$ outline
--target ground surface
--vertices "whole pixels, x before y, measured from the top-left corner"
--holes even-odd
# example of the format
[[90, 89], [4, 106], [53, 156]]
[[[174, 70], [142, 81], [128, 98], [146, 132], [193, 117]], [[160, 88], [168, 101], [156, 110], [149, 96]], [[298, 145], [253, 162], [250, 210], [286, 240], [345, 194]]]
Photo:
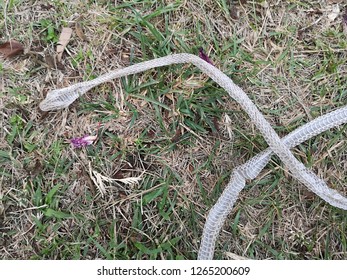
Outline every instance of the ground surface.
[[[92, 90], [67, 109], [42, 115], [37, 105], [50, 90], [93, 78], [110, 70], [173, 53], [186, 52], [196, 54], [201, 46], [216, 65], [244, 89], [280, 135], [284, 135], [312, 119], [347, 103], [347, 32], [342, 20], [347, 5], [342, 1], [201, 1], [86, 1], [71, 1], [67, 4], [62, 1], [0, 1], [0, 44], [14, 38], [25, 46], [25, 54], [0, 60], [0, 259], [196, 259], [206, 214], [221, 193], [233, 168], [266, 148], [267, 144], [237, 104], [209, 78], [190, 65], [166, 67], [107, 83]], [[347, 213], [327, 204], [295, 180], [277, 158], [273, 158], [257, 179], [247, 184], [226, 223], [217, 242], [215, 258], [226, 259], [243, 257], [257, 259], [347, 259]], [[346, 195], [347, 140], [346, 126], [340, 126], [310, 140], [294, 149], [295, 155], [328, 182], [329, 186]], [[71, 27], [74, 32], [59, 64], [53, 61], [62, 27]], [[82, 149], [74, 149], [69, 142], [70, 138], [99, 133], [95, 144]], [[93, 171], [108, 178], [121, 179], [142, 176], [138, 183], [130, 185], [120, 181], [95, 184], [89, 174]]]

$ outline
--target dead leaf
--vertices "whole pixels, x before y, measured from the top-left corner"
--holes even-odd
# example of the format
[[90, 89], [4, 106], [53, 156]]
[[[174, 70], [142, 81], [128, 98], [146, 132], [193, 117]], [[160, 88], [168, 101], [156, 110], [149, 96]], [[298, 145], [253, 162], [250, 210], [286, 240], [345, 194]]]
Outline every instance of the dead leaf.
[[0, 53], [4, 55], [4, 58], [10, 58], [23, 53], [24, 49], [23, 45], [17, 41], [13, 40], [9, 41], [0, 45]]
[[61, 32], [57, 47], [57, 61], [60, 62], [61, 62], [62, 58], [62, 55], [67, 45], [68, 44], [72, 34], [72, 30], [73, 29], [64, 27]]
[[89, 41], [85, 34], [84, 34], [81, 24], [78, 22], [76, 22], [75, 26], [75, 30], [78, 37], [82, 40], [87, 42]]

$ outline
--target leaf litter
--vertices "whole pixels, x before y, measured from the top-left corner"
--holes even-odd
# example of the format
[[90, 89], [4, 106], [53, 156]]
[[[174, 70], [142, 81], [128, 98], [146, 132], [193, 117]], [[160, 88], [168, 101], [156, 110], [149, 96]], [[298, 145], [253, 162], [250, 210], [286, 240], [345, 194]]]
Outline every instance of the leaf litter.
[[0, 52], [4, 57], [5, 58], [11, 58], [17, 55], [19, 55], [23, 53], [24, 52], [24, 48], [22, 44], [19, 42], [15, 40], [11, 40], [0, 45]]
[[64, 27], [60, 35], [57, 47], [57, 61], [60, 62], [61, 62], [63, 53], [70, 40], [72, 33], [72, 29], [70, 28]]

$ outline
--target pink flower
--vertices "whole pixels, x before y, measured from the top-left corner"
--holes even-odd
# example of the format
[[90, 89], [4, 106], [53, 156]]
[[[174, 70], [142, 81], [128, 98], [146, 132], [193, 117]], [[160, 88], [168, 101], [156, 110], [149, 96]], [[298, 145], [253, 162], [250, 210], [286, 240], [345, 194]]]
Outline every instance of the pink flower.
[[87, 146], [92, 144], [97, 138], [97, 136], [85, 135], [86, 136], [74, 138], [70, 140], [71, 143], [74, 148], [79, 148]]
[[203, 48], [199, 48], [199, 57], [207, 62], [212, 65], [214, 65], [213, 63], [208, 56], [204, 53]]

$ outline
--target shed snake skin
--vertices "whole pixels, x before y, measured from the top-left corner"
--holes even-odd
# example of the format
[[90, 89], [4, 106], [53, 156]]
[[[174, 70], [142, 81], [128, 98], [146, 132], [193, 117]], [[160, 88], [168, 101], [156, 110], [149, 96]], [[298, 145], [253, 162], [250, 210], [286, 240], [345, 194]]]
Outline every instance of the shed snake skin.
[[234, 169], [230, 180], [221, 196], [209, 213], [205, 225], [198, 255], [198, 259], [212, 259], [216, 240], [226, 218], [238, 197], [239, 192], [244, 188], [246, 180], [254, 179], [265, 166], [269, 160], [272, 154], [276, 154], [294, 177], [302, 183], [309, 189], [331, 205], [342, 209], [347, 210], [347, 199], [335, 190], [329, 188], [325, 182], [295, 158], [289, 149], [328, 129], [341, 124], [347, 122], [347, 106], [318, 118], [292, 132], [282, 140], [242, 89], [235, 84], [230, 78], [214, 66], [197, 56], [185, 53], [181, 53], [154, 59], [109, 72], [90, 81], [77, 83], [65, 88], [50, 91], [39, 106], [42, 111], [58, 110], [67, 107], [79, 97], [94, 87], [110, 80], [142, 72], [154, 68], [176, 64], [190, 63], [194, 65], [216, 82], [219, 86], [226, 90], [230, 96], [240, 105], [260, 132], [270, 147], [242, 165]]

